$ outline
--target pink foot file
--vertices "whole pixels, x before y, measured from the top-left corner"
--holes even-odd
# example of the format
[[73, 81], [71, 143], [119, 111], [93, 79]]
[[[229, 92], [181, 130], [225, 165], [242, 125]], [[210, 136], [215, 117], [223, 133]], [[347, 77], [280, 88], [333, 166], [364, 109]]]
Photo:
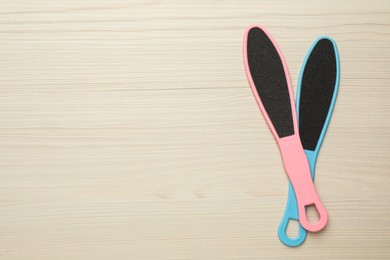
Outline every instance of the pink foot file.
[[[263, 27], [258, 25], [248, 28], [245, 33], [243, 49], [245, 69], [252, 91], [266, 121], [270, 128], [278, 144], [283, 160], [284, 166], [295, 192], [297, 200], [300, 224], [307, 230], [311, 232], [317, 232], [321, 230], [326, 226], [328, 219], [327, 211], [320, 200], [318, 196], [312, 180], [309, 164], [301, 143], [298, 128], [295, 104], [293, 97], [291, 83], [287, 67], [281, 52], [275, 42], [270, 35]], [[320, 220], [316, 223], [310, 223], [306, 214], [306, 207], [315, 206], [319, 214]]]

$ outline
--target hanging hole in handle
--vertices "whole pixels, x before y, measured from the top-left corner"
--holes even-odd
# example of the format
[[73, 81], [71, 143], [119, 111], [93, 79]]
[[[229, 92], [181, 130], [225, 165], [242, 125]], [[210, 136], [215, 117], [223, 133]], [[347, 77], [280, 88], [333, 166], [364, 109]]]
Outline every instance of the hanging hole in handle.
[[298, 220], [294, 218], [290, 218], [284, 217], [278, 229], [278, 235], [281, 242], [285, 245], [291, 247], [295, 247], [300, 245], [305, 241], [307, 233]]
[[299, 207], [299, 215], [300, 219], [299, 219], [301, 224], [307, 231], [312, 232], [318, 232], [324, 228], [325, 228], [328, 222], [328, 214], [322, 203], [318, 201], [311, 204], [308, 204], [304, 206]]
[[314, 224], [318, 223], [320, 221], [320, 217], [319, 213], [315, 204], [309, 204], [311, 205], [306, 205], [305, 207], [307, 219], [310, 222], [308, 223]]
[[286, 233], [289, 238], [294, 239], [298, 237], [299, 233], [299, 221], [294, 219], [289, 219], [286, 230]]

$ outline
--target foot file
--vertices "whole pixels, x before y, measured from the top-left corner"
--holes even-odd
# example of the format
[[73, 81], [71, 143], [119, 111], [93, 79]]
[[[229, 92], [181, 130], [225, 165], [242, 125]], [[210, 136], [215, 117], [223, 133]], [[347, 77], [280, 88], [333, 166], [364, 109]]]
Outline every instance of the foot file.
[[[328, 218], [327, 212], [320, 200], [318, 196], [311, 178], [310, 168], [299, 136], [297, 120], [289, 75], [286, 64], [278, 47], [267, 31], [260, 26], [256, 25], [247, 29], [244, 38], [243, 48], [245, 69], [252, 91], [264, 117], [268, 124], [278, 144], [283, 160], [284, 166], [294, 189], [296, 195], [300, 222], [305, 229], [312, 232], [318, 232], [326, 226]], [[306, 209], [308, 205], [315, 205], [319, 214], [321, 219], [316, 223], [310, 223], [307, 218]]]
[[[330, 37], [320, 37], [312, 45], [304, 61], [300, 74], [297, 91], [297, 110], [299, 125], [299, 132], [302, 144], [310, 165], [311, 175], [314, 182], [315, 168], [316, 160], [328, 126], [335, 103], [339, 84], [339, 58], [337, 48], [335, 43]], [[298, 220], [298, 212], [297, 203], [293, 187], [290, 181], [288, 197], [286, 208], [283, 218], [279, 226], [278, 233], [279, 238], [286, 246], [298, 246], [302, 244], [306, 238], [306, 230], [299, 224], [299, 232], [297, 238], [289, 238], [286, 233], [289, 220]]]

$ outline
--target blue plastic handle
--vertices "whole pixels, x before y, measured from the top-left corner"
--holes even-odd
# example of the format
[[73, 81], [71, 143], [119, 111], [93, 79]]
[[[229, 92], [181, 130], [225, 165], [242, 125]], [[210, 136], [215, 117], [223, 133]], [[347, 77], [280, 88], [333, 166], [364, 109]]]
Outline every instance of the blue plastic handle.
[[[340, 71], [339, 56], [337, 48], [335, 41], [332, 38], [325, 36], [316, 39], [310, 48], [306, 56], [301, 69], [299, 78], [298, 83], [296, 99], [296, 105], [297, 115], [299, 119], [299, 105], [300, 95], [303, 73], [306, 66], [307, 61], [312, 51], [318, 42], [323, 39], [329, 39], [333, 44], [335, 53], [336, 63], [336, 78], [335, 87], [331, 103], [329, 109], [328, 114], [326, 119], [320, 136], [317, 145], [316, 149], [314, 151], [306, 150], [305, 151], [310, 166], [311, 174], [313, 181], [315, 176], [315, 170], [316, 162], [320, 148], [326, 133], [332, 114], [336, 100], [337, 95], [339, 86], [340, 75]], [[288, 237], [286, 231], [290, 220], [294, 220], [299, 221], [299, 217], [297, 203], [295, 193], [292, 185], [290, 181], [289, 186], [288, 198], [285, 211], [282, 219], [278, 229], [278, 235], [281, 242], [287, 246], [294, 247], [301, 245], [305, 240], [307, 235], [307, 231], [299, 223], [299, 231], [297, 237], [293, 238]]]

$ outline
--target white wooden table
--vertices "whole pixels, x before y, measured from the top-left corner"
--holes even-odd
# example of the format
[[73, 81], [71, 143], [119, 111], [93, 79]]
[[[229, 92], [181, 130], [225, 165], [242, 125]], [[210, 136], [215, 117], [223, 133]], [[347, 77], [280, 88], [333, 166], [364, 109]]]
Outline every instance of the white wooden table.
[[[0, 259], [225, 259], [390, 259], [390, 1], [203, 1], [35, 0], [1, 0], [0, 5]], [[257, 22], [267, 27], [277, 41], [285, 56], [295, 88], [302, 61], [312, 42], [320, 35], [330, 35], [337, 41], [341, 59], [341, 85], [335, 111], [317, 164], [316, 187], [329, 212], [330, 220], [327, 229], [318, 234], [310, 234], [304, 245], [298, 248], [287, 248], [279, 242], [276, 231], [285, 206], [288, 184], [276, 144], [253, 98], [244, 72], [241, 47], [245, 27]]]

